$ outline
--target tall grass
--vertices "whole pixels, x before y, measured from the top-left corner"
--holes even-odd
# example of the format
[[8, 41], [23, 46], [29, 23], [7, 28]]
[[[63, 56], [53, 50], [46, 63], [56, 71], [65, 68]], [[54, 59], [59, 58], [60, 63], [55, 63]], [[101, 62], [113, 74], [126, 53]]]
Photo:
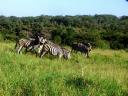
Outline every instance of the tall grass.
[[72, 53], [72, 58], [69, 60], [60, 59], [60, 61], [58, 58], [47, 55], [42, 58], [39, 58], [35, 56], [36, 55], [30, 53], [26, 54], [17, 54], [14, 50], [14, 43], [4, 43], [0, 42], [0, 47], [1, 45], [0, 52], [0, 96], [128, 96], [128, 53], [122, 50], [118, 51], [110, 50], [104, 50], [98, 49], [92, 50], [92, 51], [88, 60], [83, 54], [77, 53]]

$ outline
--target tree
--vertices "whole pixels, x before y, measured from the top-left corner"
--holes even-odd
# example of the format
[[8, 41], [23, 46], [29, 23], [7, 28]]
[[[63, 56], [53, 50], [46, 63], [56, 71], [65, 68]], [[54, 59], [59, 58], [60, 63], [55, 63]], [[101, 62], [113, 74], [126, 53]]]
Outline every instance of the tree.
[[72, 45], [72, 42], [76, 42], [74, 41], [81, 42], [86, 42], [84, 41], [90, 42], [94, 45], [92, 46], [98, 47], [101, 42], [103, 46], [106, 46], [110, 44], [110, 47], [113, 48], [127, 48], [128, 46], [128, 16], [123, 16], [119, 18], [115, 16], [111, 15], [97, 15], [93, 16], [87, 15], [65, 16], [54, 16], [40, 15], [42, 16], [30, 17], [32, 16], [26, 17], [18, 17], [12, 16], [10, 17], [0, 16], [0, 35], [3, 36], [4, 39], [13, 40], [18, 36], [19, 38], [23, 37], [27, 37], [27, 39], [30, 35], [35, 36], [42, 33], [49, 38], [57, 43], [62, 44]]

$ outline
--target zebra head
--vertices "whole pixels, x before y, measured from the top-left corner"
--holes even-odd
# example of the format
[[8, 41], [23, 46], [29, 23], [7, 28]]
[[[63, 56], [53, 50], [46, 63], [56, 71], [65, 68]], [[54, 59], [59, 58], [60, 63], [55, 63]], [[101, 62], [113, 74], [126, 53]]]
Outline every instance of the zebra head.
[[85, 42], [83, 43], [84, 45], [88, 50], [89, 51], [93, 50], [92, 49], [91, 43], [87, 42], [89, 43]]
[[46, 38], [38, 36], [39, 42], [41, 44], [43, 44], [47, 41]]
[[65, 48], [61, 48], [63, 52], [63, 57], [66, 59], [71, 59], [71, 51]]

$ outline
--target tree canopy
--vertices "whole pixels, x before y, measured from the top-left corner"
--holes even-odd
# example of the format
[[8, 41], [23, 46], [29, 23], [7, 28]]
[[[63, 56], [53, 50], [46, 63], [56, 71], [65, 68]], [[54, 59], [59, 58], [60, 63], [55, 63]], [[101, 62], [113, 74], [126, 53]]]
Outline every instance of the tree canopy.
[[21, 17], [9, 16], [11, 17], [0, 16], [0, 34], [4, 39], [5, 40], [7, 39], [12, 40], [16, 40], [17, 36], [19, 38], [23, 37], [27, 38], [32, 36], [34, 34], [42, 33], [46, 35], [46, 37], [60, 44], [63, 44], [70, 45], [74, 42], [91, 42], [91, 44], [95, 47], [100, 47], [109, 46], [106, 48], [120, 49], [124, 48], [128, 48], [128, 16], [117, 17], [113, 15], [96, 15], [92, 16], [88, 15], [64, 16], [54, 16], [40, 15], [42, 16], [30, 17]]

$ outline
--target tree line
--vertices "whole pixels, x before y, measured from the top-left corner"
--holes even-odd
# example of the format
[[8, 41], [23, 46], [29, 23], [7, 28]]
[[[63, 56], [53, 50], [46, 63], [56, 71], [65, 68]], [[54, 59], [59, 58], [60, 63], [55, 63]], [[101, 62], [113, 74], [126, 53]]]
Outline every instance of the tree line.
[[93, 47], [104, 48], [120, 49], [124, 49], [128, 48], [128, 16], [116, 17], [118, 16], [110, 15], [93, 15], [95, 16], [87, 15], [65, 16], [54, 16], [40, 15], [42, 16], [30, 17], [18, 17], [12, 16], [8, 17], [4, 16], [0, 16], [0, 36], [1, 40], [10, 40], [14, 41], [18, 38], [23, 38], [21, 37], [28, 38], [40, 33], [44, 34], [47, 38], [53, 40], [55, 43], [67, 45], [72, 45], [74, 41], [75, 42], [89, 42], [91, 43]]

